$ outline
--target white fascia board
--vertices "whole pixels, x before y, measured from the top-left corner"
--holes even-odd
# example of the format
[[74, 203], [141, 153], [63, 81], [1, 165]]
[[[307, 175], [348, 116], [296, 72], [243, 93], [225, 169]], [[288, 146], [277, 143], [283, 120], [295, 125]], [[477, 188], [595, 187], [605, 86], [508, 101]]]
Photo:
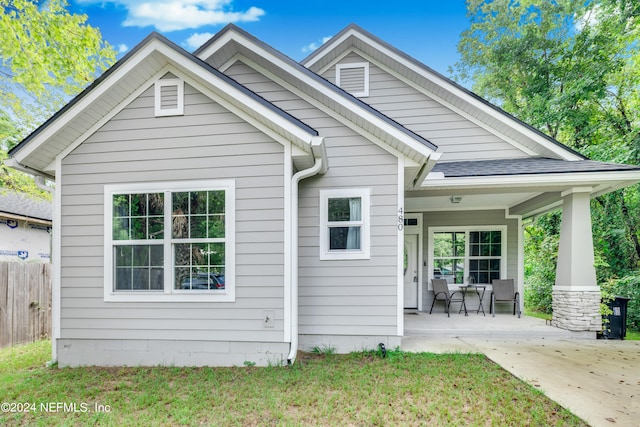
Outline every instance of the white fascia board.
[[[404, 157], [406, 161], [406, 167], [422, 164], [428, 156], [421, 156], [417, 153], [418, 159], [406, 157], [404, 153], [386, 143], [377, 136], [370, 133], [369, 131], [355, 123], [296, 87], [267, 70], [260, 65], [247, 58], [238, 55], [233, 58], [242, 58], [242, 61], [259, 72], [270, 78], [270, 79], [317, 108], [355, 132], [356, 133], [366, 138], [387, 152], [398, 158]], [[227, 67], [233, 63], [224, 64]], [[220, 68], [223, 71], [227, 68]], [[413, 154], [416, 154], [414, 150]]]
[[421, 156], [427, 157], [434, 151], [403, 132], [385, 122], [356, 103], [338, 94], [331, 90], [324, 91], [317, 87], [317, 83], [308, 76], [291, 67], [273, 54], [263, 49], [241, 35], [236, 33], [233, 37], [230, 31], [222, 37], [199, 55], [200, 58], [206, 58], [218, 50], [218, 46], [223, 45], [232, 40], [237, 43], [254, 52], [259, 52], [261, 57], [267, 61], [276, 65], [280, 69], [285, 71], [307, 85], [311, 87], [317, 88], [319, 92], [330, 97], [334, 102], [349, 111], [355, 112], [365, 120], [373, 124], [393, 138], [403, 143]]
[[[191, 74], [204, 81], [209, 84], [211, 88], [216, 88], [227, 94], [234, 99], [238, 99], [240, 105], [254, 111], [268, 120], [276, 126], [295, 137], [304, 142], [310, 146], [312, 139], [315, 135], [304, 130], [290, 122], [252, 97], [232, 85], [228, 82], [219, 78], [201, 67], [185, 66], [182, 72], [187, 75]], [[184, 56], [167, 46], [163, 46], [159, 51], [176, 64], [183, 65]], [[218, 93], [215, 100], [236, 113], [239, 107], [223, 100]], [[209, 94], [214, 93], [211, 89], [198, 84], [197, 89]], [[249, 121], [254, 124], [254, 120]]]
[[[338, 38], [333, 37], [323, 45], [319, 48], [326, 52], [332, 51], [335, 47], [339, 45], [350, 37], [359, 35], [359, 33], [353, 29], [350, 29]], [[325, 56], [323, 55], [316, 55], [308, 61], [303, 62], [302, 65], [309, 69], [318, 61]]]
[[[120, 112], [135, 99], [155, 83], [155, 81], [171, 70], [165, 66], [143, 85], [122, 101], [114, 108], [113, 108], [104, 116], [63, 150], [58, 157], [63, 159], [74, 150], [88, 138]], [[54, 166], [57, 160], [53, 162], [44, 169], [48, 170]]]
[[[436, 75], [431, 73], [427, 72], [422, 68], [380, 45], [374, 41], [364, 37], [357, 31], [351, 30], [346, 33], [340, 42], [345, 38], [350, 36], [354, 36], [373, 47], [402, 65], [422, 76], [444, 90], [464, 100], [472, 106], [485, 112], [495, 119], [513, 128], [518, 128], [519, 132], [535, 141], [547, 149], [555, 153], [564, 160], [583, 160], [583, 159], [555, 144], [530, 129], [511, 119], [493, 108], [489, 108], [483, 103]], [[307, 66], [312, 65], [313, 61], [309, 64]]]
[[612, 171], [610, 172], [594, 172], [543, 174], [533, 174], [513, 176], [489, 176], [461, 177], [438, 179], [431, 179], [427, 178], [420, 187], [420, 189], [433, 189], [470, 188], [513, 187], [551, 187], [561, 185], [586, 186], [594, 184], [592, 183], [614, 185], [620, 182], [630, 182], [635, 183], [640, 182], [640, 171]]
[[[180, 73], [196, 77], [205, 81], [214, 87], [240, 100], [240, 104], [263, 116], [275, 126], [310, 146], [312, 139], [315, 135], [307, 132], [291, 123], [254, 99], [201, 67], [185, 63], [188, 59], [178, 52], [158, 40], [152, 40], [131, 58], [86, 95], [76, 104], [55, 121], [48, 126], [27, 145], [17, 152], [15, 157], [19, 162], [31, 154], [50, 138], [66, 126], [78, 115], [109, 90], [147, 57], [155, 52], [162, 54], [174, 67], [166, 66], [143, 86], [119, 104], [117, 108], [113, 109], [95, 125], [73, 143], [74, 148], [96, 129], [96, 126], [103, 124], [131, 101], [133, 97], [138, 95], [145, 90], [167, 71], [178, 70], [183, 67]], [[186, 80], [198, 89], [210, 94], [214, 92], [193, 81]], [[226, 101], [224, 106], [237, 113], [239, 109]], [[270, 136], [274, 137], [275, 132], [269, 130], [264, 126], [260, 126], [261, 130], [268, 132]], [[245, 114], [244, 119], [255, 125], [256, 120]], [[279, 133], [279, 138], [273, 138], [282, 141], [283, 135]], [[222, 101], [218, 93], [215, 101]], [[65, 152], [70, 152], [68, 147]]]
[[137, 52], [97, 86], [88, 93], [73, 106], [45, 128], [28, 144], [17, 152], [14, 157], [20, 162], [35, 151], [50, 138], [69, 124], [70, 121], [85, 109], [89, 107], [96, 99], [108, 92], [113, 85], [127, 74], [147, 57], [153, 53], [158, 47], [163, 45], [160, 41], [154, 39]]
[[[353, 49], [349, 49], [346, 54], [353, 52], [373, 62], [380, 68], [413, 88], [428, 97], [436, 101], [457, 114], [473, 123], [494, 135], [495, 135], [512, 145], [517, 149], [530, 156], [537, 156], [541, 153], [537, 152], [510, 137], [499, 130], [492, 127], [483, 121], [454, 105], [447, 100], [427, 90], [423, 87], [412, 81], [391, 68], [370, 57], [368, 54]], [[333, 66], [332, 62], [328, 67]]]

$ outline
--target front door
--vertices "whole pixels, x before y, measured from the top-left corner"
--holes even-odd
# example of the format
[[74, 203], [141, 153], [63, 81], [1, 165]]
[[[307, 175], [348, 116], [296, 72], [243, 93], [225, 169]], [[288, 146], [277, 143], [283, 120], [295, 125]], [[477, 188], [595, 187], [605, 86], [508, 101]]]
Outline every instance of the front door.
[[404, 308], [418, 308], [418, 286], [419, 282], [418, 263], [418, 234], [405, 234], [404, 239]]

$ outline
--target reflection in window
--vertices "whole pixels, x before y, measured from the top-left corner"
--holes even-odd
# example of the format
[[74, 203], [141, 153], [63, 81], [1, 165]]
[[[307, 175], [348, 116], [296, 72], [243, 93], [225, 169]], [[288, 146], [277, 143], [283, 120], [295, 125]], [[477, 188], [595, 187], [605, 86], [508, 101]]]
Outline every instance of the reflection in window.
[[502, 242], [503, 232], [499, 230], [473, 231], [439, 231], [433, 233], [433, 277], [445, 279], [450, 283], [462, 284], [470, 281], [474, 283], [489, 284], [494, 280], [501, 278], [502, 259], [503, 253]]
[[[114, 276], [112, 289], [118, 291], [165, 291], [165, 265], [173, 275], [173, 290], [225, 290], [226, 248], [226, 189], [219, 190], [143, 192], [135, 193], [111, 194], [112, 227], [111, 234]], [[168, 255], [170, 247], [171, 258], [165, 260], [165, 247]]]
[[137, 194], [119, 194], [113, 196], [113, 202], [112, 237], [114, 241], [115, 279], [115, 290], [164, 290], [164, 266], [162, 241], [164, 230], [164, 193], [139, 193]]
[[450, 283], [463, 283], [465, 275], [464, 271], [465, 261], [466, 237], [464, 232], [439, 232], [434, 234], [433, 238], [434, 252], [434, 278], [446, 279]]

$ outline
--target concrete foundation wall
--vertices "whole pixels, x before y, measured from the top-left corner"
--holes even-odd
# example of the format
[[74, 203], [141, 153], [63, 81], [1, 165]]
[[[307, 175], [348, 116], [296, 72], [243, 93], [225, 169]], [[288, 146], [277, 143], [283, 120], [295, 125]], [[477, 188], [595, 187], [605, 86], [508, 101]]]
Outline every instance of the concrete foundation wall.
[[289, 350], [289, 343], [188, 341], [154, 340], [121, 340], [59, 339], [58, 344], [58, 366], [63, 367], [72, 367], [92, 365], [99, 366], [243, 366], [245, 362], [261, 366], [277, 366], [286, 364], [286, 360]]
[[383, 343], [388, 350], [392, 350], [401, 346], [401, 337], [397, 336], [387, 336], [387, 335], [373, 336], [311, 335], [301, 335], [299, 338], [299, 350], [309, 352], [316, 348], [322, 351], [330, 349], [337, 353], [343, 354], [353, 352], [358, 352], [368, 350], [378, 350], [379, 343]]

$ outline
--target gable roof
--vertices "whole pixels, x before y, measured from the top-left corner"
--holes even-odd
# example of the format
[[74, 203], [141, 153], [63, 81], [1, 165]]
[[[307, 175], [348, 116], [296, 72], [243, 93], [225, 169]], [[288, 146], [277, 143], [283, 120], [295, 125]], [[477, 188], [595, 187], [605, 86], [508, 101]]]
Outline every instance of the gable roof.
[[193, 53], [198, 57], [213, 64], [215, 68], [223, 68], [229, 61], [233, 61], [236, 55], [240, 55], [258, 65], [274, 76], [280, 76], [285, 72], [288, 78], [281, 83], [292, 85], [339, 115], [343, 122], [356, 128], [356, 131], [365, 132], [370, 139], [379, 141], [420, 164], [424, 164], [438, 147], [430, 141], [419, 135], [305, 67], [233, 24], [228, 24]]
[[52, 219], [52, 202], [44, 200], [32, 198], [26, 194], [6, 189], [0, 189], [0, 217], [4, 214], [26, 218], [30, 218], [42, 220], [50, 222]]
[[302, 61], [301, 64], [319, 74], [333, 65], [347, 54], [353, 51], [378, 65], [391, 74], [410, 84], [416, 89], [499, 136], [504, 140], [535, 154], [533, 155], [572, 161], [586, 159], [586, 157], [518, 119], [455, 82], [354, 24], [350, 24]]
[[14, 164], [24, 170], [37, 172], [50, 177], [54, 175], [56, 157], [80, 142], [96, 130], [134, 98], [148, 88], [158, 79], [168, 72], [177, 73], [231, 111], [239, 115], [275, 139], [291, 141], [305, 152], [312, 156], [311, 141], [319, 136], [317, 131], [184, 50], [158, 33], [152, 33], [64, 107], [9, 152]]

